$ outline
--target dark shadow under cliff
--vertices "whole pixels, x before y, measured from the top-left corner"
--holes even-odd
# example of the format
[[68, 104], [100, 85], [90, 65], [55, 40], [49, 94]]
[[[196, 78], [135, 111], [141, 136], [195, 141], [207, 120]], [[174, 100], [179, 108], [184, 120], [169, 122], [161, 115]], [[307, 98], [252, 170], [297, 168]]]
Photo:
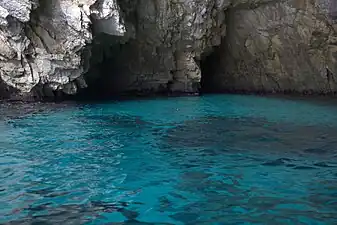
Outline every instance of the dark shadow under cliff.
[[223, 69], [222, 60], [222, 55], [224, 50], [223, 48], [223, 44], [225, 40], [224, 38], [221, 45], [212, 48], [212, 51], [206, 54], [201, 55], [201, 57], [198, 63], [200, 67], [202, 76], [201, 79], [200, 88], [201, 86], [200, 92], [203, 93], [215, 93], [222, 92], [222, 91], [217, 79], [217, 74], [222, 67]]
[[125, 47], [121, 40], [121, 38], [117, 37], [110, 37], [105, 35], [101, 35], [95, 38], [93, 42], [89, 47], [91, 51], [91, 56], [88, 70], [84, 77], [86, 81], [88, 87], [80, 90], [78, 94], [74, 97], [80, 99], [93, 99], [108, 98], [117, 95], [121, 93], [121, 84], [123, 81], [123, 76], [121, 76], [123, 69], [123, 67], [119, 59], [121, 51]]

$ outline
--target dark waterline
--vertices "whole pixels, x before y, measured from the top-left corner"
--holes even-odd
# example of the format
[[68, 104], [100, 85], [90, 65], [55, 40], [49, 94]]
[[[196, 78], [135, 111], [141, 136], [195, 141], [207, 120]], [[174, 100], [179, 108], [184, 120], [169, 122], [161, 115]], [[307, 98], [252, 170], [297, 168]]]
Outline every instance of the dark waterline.
[[337, 224], [337, 107], [335, 99], [323, 98], [315, 99], [266, 97], [235, 95], [207, 95], [199, 97], [168, 98], [162, 97], [154, 99], [143, 98], [124, 101], [115, 101], [50, 104], [18, 104], [0, 105], [0, 222], [12, 224], [202, 224]]

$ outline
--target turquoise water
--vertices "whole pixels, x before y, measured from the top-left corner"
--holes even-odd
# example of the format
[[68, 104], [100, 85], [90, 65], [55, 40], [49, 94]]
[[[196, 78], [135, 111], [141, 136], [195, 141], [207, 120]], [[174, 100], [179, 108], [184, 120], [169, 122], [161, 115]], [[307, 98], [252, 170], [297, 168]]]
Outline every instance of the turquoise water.
[[45, 106], [40, 105], [12, 107], [0, 105], [0, 178], [0, 224], [193, 224], [337, 224], [337, 101], [310, 101], [298, 99], [283, 99], [252, 96], [226, 95], [200, 97], [164, 98], [148, 100], [117, 101], [108, 103], [69, 104]]

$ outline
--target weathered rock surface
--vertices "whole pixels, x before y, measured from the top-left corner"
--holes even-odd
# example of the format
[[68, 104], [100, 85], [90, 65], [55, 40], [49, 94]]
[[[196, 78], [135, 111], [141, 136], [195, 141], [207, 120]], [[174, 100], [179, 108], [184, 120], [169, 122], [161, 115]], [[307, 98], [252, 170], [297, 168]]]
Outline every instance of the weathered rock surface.
[[337, 91], [337, 2], [332, 0], [150, 0], [23, 0], [0, 0], [0, 97], [7, 97], [14, 93], [19, 96], [31, 95], [46, 96], [54, 96], [58, 93], [75, 94], [88, 86], [90, 90], [110, 95], [116, 92], [169, 92], [194, 93], [200, 90], [201, 76], [208, 90], [229, 91], [240, 91], [332, 93]]
[[[197, 62], [201, 55], [211, 51], [212, 47], [221, 43], [221, 37], [225, 35], [226, 30], [225, 19], [225, 10], [229, 5], [231, 1], [209, 0], [171, 0], [155, 1], [141, 0], [137, 1], [129, 0], [118, 0], [125, 23], [127, 32], [121, 43], [114, 44], [113, 40], [106, 38], [100, 46], [95, 46], [95, 55], [104, 60], [103, 65], [98, 63], [98, 71], [94, 65], [90, 74], [106, 74], [103, 81], [97, 82], [110, 85], [110, 91], [127, 91], [156, 92], [167, 91], [189, 93], [197, 92], [200, 84], [201, 76], [201, 71]], [[110, 47], [107, 43], [111, 43]]]
[[[115, 19], [119, 14], [116, 8], [108, 7], [106, 1], [116, 5], [115, 0], [51, 0], [47, 1], [23, 0], [0, 0], [0, 78], [3, 83], [15, 89], [24, 96], [28, 93], [46, 96], [53, 96], [55, 92], [61, 90], [68, 94], [72, 94], [76, 93], [78, 88], [82, 88], [86, 86], [85, 82], [81, 76], [85, 71], [86, 58], [83, 49], [92, 41], [92, 34], [89, 28], [91, 23], [90, 16], [97, 16], [97, 22], [101, 19], [109, 20], [111, 18]], [[115, 21], [116, 33], [123, 32], [120, 21]], [[104, 27], [98, 32], [104, 32]], [[109, 33], [113, 29], [109, 27]]]
[[331, 93], [337, 91], [337, 25], [336, 21], [337, 15], [337, 6], [336, 1], [320, 0], [315, 1], [297, 0], [288, 0], [286, 1], [273, 1], [253, 8], [241, 7], [228, 10], [226, 19], [228, 26], [227, 36], [218, 56], [220, 60], [218, 62], [221, 66], [213, 78], [219, 89], [237, 91], [287, 92], [316, 93]]

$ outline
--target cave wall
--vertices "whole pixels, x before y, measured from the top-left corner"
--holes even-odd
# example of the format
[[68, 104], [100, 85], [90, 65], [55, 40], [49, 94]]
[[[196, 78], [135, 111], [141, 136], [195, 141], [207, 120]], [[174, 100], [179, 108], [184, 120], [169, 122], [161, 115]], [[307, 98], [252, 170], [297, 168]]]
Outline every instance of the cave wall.
[[296, 0], [275, 1], [252, 8], [234, 8], [227, 11], [227, 36], [219, 58], [220, 66], [214, 76], [216, 83], [221, 90], [253, 92], [279, 92], [320, 93], [324, 94], [337, 92], [337, 27], [335, 14], [337, 10], [335, 1], [320, 0], [316, 1]]
[[[20, 93], [24, 97], [37, 94], [41, 97], [52, 97], [61, 93], [70, 94], [76, 94], [79, 89], [87, 87], [83, 75], [88, 67], [90, 52], [86, 51], [87, 45], [91, 42], [93, 38], [91, 29], [92, 19], [96, 21], [113, 19], [112, 23], [115, 22], [115, 34], [123, 33], [122, 25], [115, 18], [119, 16], [118, 9], [110, 6], [116, 6], [115, 0], [30, 0], [0, 0], [0, 78], [6, 89], [14, 89], [17, 97]], [[110, 27], [104, 26], [99, 29], [107, 29]]]
[[[210, 50], [212, 46], [220, 45], [221, 41], [221, 37], [225, 34], [225, 8], [229, 5], [230, 1], [204, 0], [173, 0], [164, 0], [160, 1], [150, 0], [118, 0], [124, 20], [127, 31], [123, 43], [118, 46], [110, 46], [109, 48], [114, 49], [110, 55], [105, 51], [106, 47], [101, 48], [100, 55], [100, 59], [104, 57], [109, 58], [111, 63], [107, 66], [97, 63], [98, 67], [103, 68], [103, 76], [110, 73], [105, 81], [110, 82], [111, 92], [119, 91], [132, 92], [169, 92], [192, 93], [198, 92], [201, 78], [201, 72], [199, 67], [196, 62], [200, 55], [206, 51]], [[86, 76], [93, 77], [92, 73], [100, 73], [97, 69], [93, 68]], [[109, 42], [107, 37], [104, 43]]]
[[333, 93], [337, 90], [336, 64], [337, 38], [337, 8], [335, 0], [134, 0], [0, 0], [0, 93], [6, 93], [7, 98], [12, 92], [16, 96], [23, 96], [52, 97], [59, 94], [74, 95], [82, 91], [103, 92], [108, 95], [124, 92], [141, 92], [152, 93], [161, 92], [194, 93], [200, 91], [200, 85], [207, 85], [207, 90], [221, 91]]

